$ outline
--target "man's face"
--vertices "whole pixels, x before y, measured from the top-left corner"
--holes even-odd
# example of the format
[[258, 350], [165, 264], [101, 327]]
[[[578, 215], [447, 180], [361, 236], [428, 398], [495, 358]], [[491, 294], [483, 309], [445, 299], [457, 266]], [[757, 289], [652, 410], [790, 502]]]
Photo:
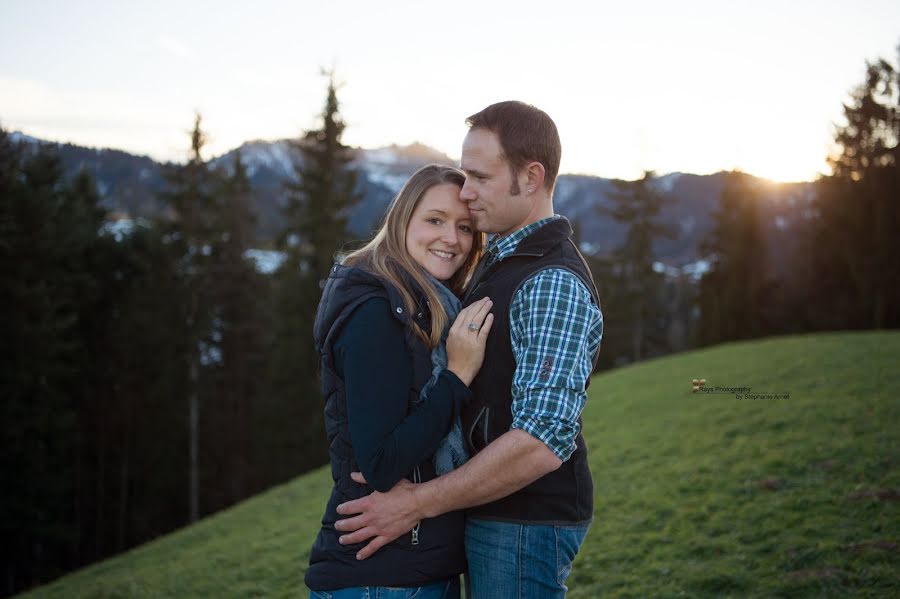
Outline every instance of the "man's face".
[[[517, 195], [511, 195], [513, 180], [508, 162], [503, 158], [502, 151], [497, 134], [485, 129], [473, 128], [466, 135], [462, 149], [461, 168], [466, 174], [465, 184], [459, 196], [468, 206], [471, 217], [476, 229], [483, 232], [505, 235], [521, 227], [527, 220], [532, 208], [530, 198], [520, 191]], [[523, 191], [526, 181], [524, 176], [520, 176], [519, 189]]]

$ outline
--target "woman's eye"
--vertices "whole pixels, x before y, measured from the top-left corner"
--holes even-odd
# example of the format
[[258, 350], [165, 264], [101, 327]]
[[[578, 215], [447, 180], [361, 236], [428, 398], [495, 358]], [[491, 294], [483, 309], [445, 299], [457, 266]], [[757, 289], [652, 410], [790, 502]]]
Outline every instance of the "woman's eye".
[[460, 225], [460, 230], [468, 234], [472, 234], [472, 229], [470, 226], [466, 225]]
[[426, 220], [428, 221], [426, 222], [437, 225], [442, 224], [442, 222], [440, 219], [436, 218], [430, 218]]

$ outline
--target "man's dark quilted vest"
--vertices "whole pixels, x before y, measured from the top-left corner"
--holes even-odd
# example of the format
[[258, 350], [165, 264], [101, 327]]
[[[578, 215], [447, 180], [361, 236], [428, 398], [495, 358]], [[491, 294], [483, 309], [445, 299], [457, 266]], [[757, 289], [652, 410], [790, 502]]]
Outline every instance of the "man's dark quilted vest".
[[[313, 590], [331, 590], [355, 586], [419, 586], [454, 576], [466, 569], [463, 544], [464, 514], [455, 511], [420, 523], [417, 545], [412, 543], [411, 535], [407, 534], [382, 548], [371, 558], [358, 562], [354, 556], [365, 544], [340, 546], [334, 524], [338, 518], [336, 508], [340, 503], [366, 496], [374, 490], [370, 486], [357, 484], [350, 477], [351, 472], [359, 470], [350, 439], [344, 384], [334, 362], [333, 345], [352, 313], [367, 300], [377, 297], [388, 299], [394, 316], [407, 330], [405, 351], [413, 363], [413, 382], [406, 401], [413, 405], [431, 374], [431, 352], [408, 328], [409, 319], [414, 317], [421, 326], [429, 327], [430, 315], [425, 307], [412, 314], [407, 314], [399, 295], [394, 288], [364, 270], [337, 265], [327, 280], [314, 325], [314, 336], [321, 359], [322, 390], [325, 401], [325, 422], [334, 487], [326, 507], [321, 528], [312, 548], [305, 583]], [[437, 477], [430, 456], [418, 466], [419, 481], [423, 482]]]
[[[515, 293], [524, 282], [539, 271], [547, 269], [565, 269], [576, 275], [589, 290], [595, 303], [599, 306], [598, 293], [589, 269], [571, 239], [572, 229], [567, 219], [559, 218], [541, 227], [522, 241], [512, 255], [493, 264], [472, 280], [463, 304], [468, 305], [484, 297], [490, 297], [493, 303], [492, 311], [495, 319], [487, 343], [484, 365], [471, 386], [475, 399], [462, 411], [463, 429], [473, 454], [511, 429], [512, 419], [511, 405], [512, 401], [511, 388], [516, 365], [510, 338], [509, 308]], [[593, 515], [593, 486], [583, 434], [578, 433], [575, 452], [561, 467], [520, 490], [500, 500], [469, 510], [469, 516], [478, 518], [536, 523], [570, 523], [588, 521]]]

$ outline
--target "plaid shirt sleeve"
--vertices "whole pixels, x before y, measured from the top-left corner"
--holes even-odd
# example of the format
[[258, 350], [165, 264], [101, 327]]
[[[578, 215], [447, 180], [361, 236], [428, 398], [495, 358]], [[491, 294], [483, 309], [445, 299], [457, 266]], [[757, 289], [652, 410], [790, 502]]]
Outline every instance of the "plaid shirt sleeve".
[[592, 370], [592, 357], [600, 344], [603, 328], [602, 312], [592, 301], [589, 291], [576, 275], [563, 269], [548, 269], [537, 273], [525, 282], [516, 293], [510, 308], [510, 332], [512, 346], [517, 365], [512, 384], [512, 427], [524, 430], [547, 445], [563, 461], [567, 461], [576, 448], [576, 439], [580, 429], [579, 418], [586, 401], [585, 385]]

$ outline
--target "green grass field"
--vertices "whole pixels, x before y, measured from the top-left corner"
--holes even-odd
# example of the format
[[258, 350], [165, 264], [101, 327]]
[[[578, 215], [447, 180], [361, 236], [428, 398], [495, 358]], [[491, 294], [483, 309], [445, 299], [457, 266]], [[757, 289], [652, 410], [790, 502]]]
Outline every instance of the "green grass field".
[[[584, 420], [596, 490], [595, 521], [569, 580], [570, 597], [900, 597], [900, 332], [797, 336], [726, 345], [646, 362], [594, 377]], [[302, 576], [331, 482], [327, 470], [319, 469], [179, 531], [35, 590], [27, 597], [306, 597]], [[790, 393], [787, 399], [737, 399], [733, 394], [691, 393], [691, 379], [706, 378], [706, 388], [748, 386], [755, 392]]]

